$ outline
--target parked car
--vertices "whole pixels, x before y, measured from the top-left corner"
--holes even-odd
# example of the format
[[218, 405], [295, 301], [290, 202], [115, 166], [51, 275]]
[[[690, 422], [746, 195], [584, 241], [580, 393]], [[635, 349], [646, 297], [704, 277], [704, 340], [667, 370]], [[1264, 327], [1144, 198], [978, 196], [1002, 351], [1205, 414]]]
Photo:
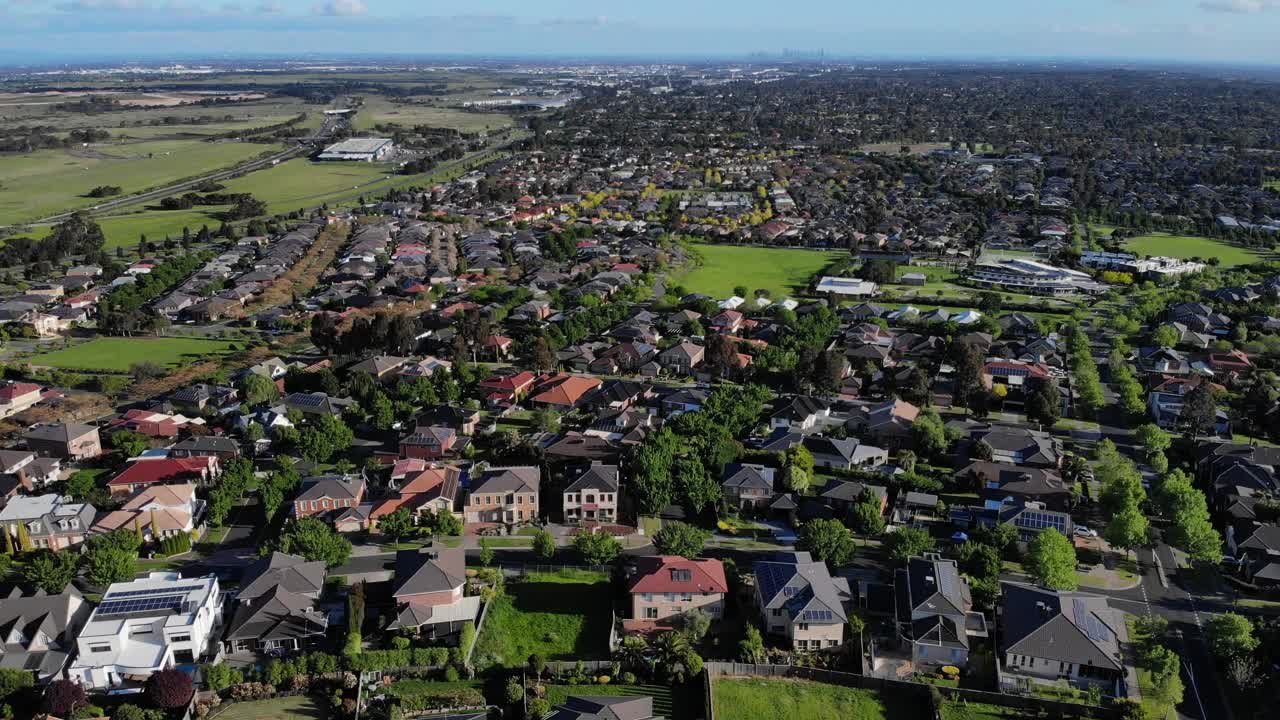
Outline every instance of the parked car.
[[1075, 536], [1093, 538], [1098, 536], [1097, 532], [1085, 526], [1076, 525], [1074, 529]]

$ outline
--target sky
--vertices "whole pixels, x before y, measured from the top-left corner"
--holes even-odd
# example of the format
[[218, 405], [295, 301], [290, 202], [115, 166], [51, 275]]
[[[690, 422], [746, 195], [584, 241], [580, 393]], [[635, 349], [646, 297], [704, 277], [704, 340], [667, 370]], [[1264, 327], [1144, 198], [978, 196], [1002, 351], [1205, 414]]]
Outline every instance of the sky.
[[0, 61], [6, 63], [101, 58], [327, 56], [363, 54], [568, 57], [726, 57], [788, 49], [825, 52], [829, 57], [921, 59], [926, 58], [1077, 58], [1238, 63], [1280, 65], [1280, 0], [732, 0], [453, 0], [6, 0], [0, 0]]

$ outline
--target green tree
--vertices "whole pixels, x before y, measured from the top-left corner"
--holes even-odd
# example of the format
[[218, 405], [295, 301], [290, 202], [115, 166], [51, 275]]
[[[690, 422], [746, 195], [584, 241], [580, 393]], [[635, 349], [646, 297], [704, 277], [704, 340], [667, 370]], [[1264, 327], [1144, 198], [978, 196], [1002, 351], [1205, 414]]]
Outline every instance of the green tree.
[[21, 570], [21, 577], [25, 583], [53, 595], [61, 593], [73, 580], [77, 571], [77, 558], [74, 554], [65, 552], [56, 553], [46, 548], [32, 554]]
[[740, 659], [746, 663], [762, 663], [765, 658], [765, 648], [762, 636], [754, 624], [747, 623], [743, 639], [739, 642], [738, 653]]
[[825, 562], [833, 570], [848, 563], [855, 550], [853, 538], [849, 531], [839, 520], [816, 518], [805, 523], [800, 529], [797, 547], [810, 553], [815, 559]]
[[1057, 423], [1061, 416], [1062, 397], [1055, 380], [1049, 379], [1039, 382], [1035, 390], [1027, 400], [1025, 406], [1028, 418], [1045, 426], [1051, 426]]
[[374, 392], [373, 396], [370, 402], [370, 420], [377, 429], [385, 431], [391, 429], [396, 420], [394, 406], [386, 394], [379, 390]]
[[1206, 633], [1211, 651], [1221, 660], [1230, 660], [1246, 656], [1256, 650], [1260, 642], [1254, 633], [1253, 625], [1246, 617], [1230, 612], [1211, 616], [1206, 626]]
[[482, 566], [487, 567], [491, 566], [495, 558], [495, 551], [491, 543], [487, 537], [482, 537], [479, 544], [480, 546], [479, 558]]
[[351, 553], [351, 543], [319, 518], [306, 517], [290, 522], [285, 526], [279, 539], [263, 548], [262, 554], [269, 554], [273, 548], [281, 552], [300, 555], [310, 561], [322, 561], [332, 568], [346, 563]]
[[924, 457], [935, 458], [947, 451], [949, 444], [942, 419], [936, 411], [930, 408], [926, 408], [920, 412], [911, 427], [911, 433], [917, 449]]
[[1027, 569], [1038, 584], [1051, 589], [1060, 590], [1073, 590], [1077, 587], [1075, 550], [1070, 540], [1052, 527], [1040, 532], [1029, 544]]
[[574, 537], [573, 546], [587, 565], [606, 565], [611, 563], [620, 555], [622, 548], [621, 543], [612, 535], [606, 532], [582, 532]]
[[79, 470], [72, 474], [68, 479], [66, 485], [66, 494], [74, 500], [82, 502], [87, 500], [94, 495], [97, 489], [94, 473], [83, 470]]
[[267, 377], [253, 373], [249, 373], [240, 380], [239, 389], [243, 402], [251, 407], [275, 401], [279, 396], [279, 391], [275, 383]]
[[705, 542], [710, 536], [709, 532], [695, 526], [678, 522], [671, 522], [664, 525], [653, 537], [653, 543], [662, 555], [677, 555], [692, 559], [697, 558], [702, 552]]
[[30, 552], [34, 550], [34, 544], [31, 539], [26, 524], [20, 521], [17, 525], [17, 535], [19, 548], [23, 552]]
[[83, 560], [87, 578], [96, 585], [104, 586], [133, 579], [137, 572], [136, 563], [140, 544], [137, 534], [126, 529], [120, 529], [109, 533], [90, 537], [86, 544], [86, 549]]
[[1210, 434], [1214, 429], [1216, 421], [1217, 406], [1216, 391], [1210, 382], [1201, 382], [1184, 396], [1184, 402], [1179, 419], [1188, 438], [1195, 438]]
[[1134, 430], [1134, 440], [1144, 448], [1148, 456], [1166, 451], [1171, 447], [1172, 439], [1170, 435], [1154, 423], [1145, 423]]
[[149, 448], [149, 442], [146, 437], [133, 431], [121, 430], [111, 434], [111, 444], [116, 449], [126, 458], [131, 458], [139, 456]]
[[551, 533], [544, 529], [540, 528], [534, 533], [532, 546], [535, 554], [544, 559], [550, 559], [555, 555], [556, 549], [556, 545], [555, 540]]
[[707, 472], [705, 464], [698, 457], [685, 457], [677, 460], [675, 477], [684, 503], [695, 513], [701, 513], [706, 507], [714, 505], [720, 499], [722, 491], [720, 483]]
[[1136, 506], [1128, 506], [1114, 514], [1104, 530], [1103, 536], [1114, 547], [1124, 549], [1127, 553], [1147, 542], [1148, 520]]
[[874, 497], [869, 495], [859, 500], [850, 510], [850, 517], [851, 523], [855, 530], [864, 535], [871, 536], [878, 535], [884, 531], [886, 522], [881, 510], [880, 502]]
[[377, 524], [378, 530], [392, 540], [397, 541], [412, 534], [415, 530], [414, 517], [407, 508], [401, 507], [380, 518]]
[[1178, 344], [1179, 336], [1177, 329], [1170, 325], [1161, 325], [1154, 330], [1152, 337], [1153, 343], [1158, 346], [1164, 348], [1173, 348]]
[[898, 562], [906, 562], [909, 558], [920, 555], [933, 549], [935, 545], [934, 539], [926, 529], [912, 527], [900, 527], [895, 530], [886, 534], [883, 543], [891, 559]]
[[793, 469], [797, 469], [801, 471], [808, 477], [812, 477], [815, 469], [815, 462], [812, 453], [802, 444], [797, 444], [787, 450], [784, 454], [784, 465], [788, 470]]

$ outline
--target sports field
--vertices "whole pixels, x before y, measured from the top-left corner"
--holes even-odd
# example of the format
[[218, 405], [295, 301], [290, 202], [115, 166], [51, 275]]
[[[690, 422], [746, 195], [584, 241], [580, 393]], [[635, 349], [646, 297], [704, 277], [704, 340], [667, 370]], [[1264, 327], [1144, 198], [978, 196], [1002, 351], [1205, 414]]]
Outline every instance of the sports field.
[[235, 165], [265, 153], [280, 150], [278, 145], [231, 142], [206, 142], [198, 140], [159, 140], [118, 145], [108, 145], [60, 150], [44, 150], [24, 155], [0, 158], [0, 225], [37, 219], [71, 209], [91, 207], [104, 200], [84, 196], [97, 186], [119, 186], [125, 195]]
[[758, 289], [767, 289], [774, 300], [795, 295], [805, 290], [814, 276], [836, 259], [848, 256], [842, 252], [724, 245], [697, 244], [692, 248], [702, 259], [702, 263], [675, 281], [689, 292], [704, 293], [719, 299], [729, 297], [737, 286], [745, 286], [749, 294]]
[[[1218, 256], [1221, 267], [1230, 267], [1257, 262], [1263, 259], [1254, 251], [1210, 238], [1195, 236], [1181, 236], [1159, 231], [1136, 237], [1125, 242], [1124, 249], [1139, 255], [1164, 256], [1188, 259], [1194, 257], [1204, 259]], [[1116, 227], [1108, 225], [1093, 224], [1092, 228], [1096, 237], [1103, 238], [1112, 234]]]
[[185, 338], [132, 338], [100, 337], [85, 343], [38, 355], [30, 359], [31, 365], [52, 367], [71, 370], [122, 372], [139, 363], [149, 362], [171, 367], [196, 361], [212, 355], [223, 355], [231, 350], [233, 343], [222, 341]]

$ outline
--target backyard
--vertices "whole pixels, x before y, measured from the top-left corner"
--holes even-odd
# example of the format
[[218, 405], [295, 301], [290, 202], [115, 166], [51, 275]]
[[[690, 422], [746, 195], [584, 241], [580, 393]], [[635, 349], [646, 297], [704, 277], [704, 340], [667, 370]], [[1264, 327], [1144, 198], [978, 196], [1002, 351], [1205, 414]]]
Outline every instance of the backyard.
[[487, 612], [475, 651], [477, 667], [523, 665], [533, 653], [549, 660], [608, 658], [608, 637], [612, 620], [611, 611], [612, 600], [608, 577], [603, 573], [564, 570], [556, 573], [531, 573], [523, 578], [508, 581], [501, 596], [494, 600]]
[[138, 363], [149, 362], [171, 367], [198, 360], [211, 355], [222, 355], [231, 351], [234, 344], [230, 342], [189, 338], [134, 338], [100, 337], [88, 342], [41, 354], [29, 359], [32, 365], [72, 370], [125, 372]]
[[296, 696], [257, 701], [233, 703], [214, 716], [220, 720], [260, 720], [264, 718], [272, 718], [278, 720], [324, 720], [329, 714], [327, 708], [318, 703], [313, 696]]
[[843, 252], [723, 245], [697, 244], [692, 248], [702, 259], [702, 263], [674, 282], [681, 285], [689, 292], [704, 293], [718, 299], [729, 297], [737, 286], [744, 286], [750, 294], [759, 289], [767, 289], [774, 300], [799, 294], [807, 288], [814, 276], [838, 258], [848, 256]]
[[[650, 696], [654, 698], [654, 713], [670, 720], [684, 720], [698, 716], [702, 706], [701, 697], [691, 698], [680, 698], [678, 702], [676, 697], [682, 690], [660, 685], [611, 685], [546, 685], [546, 699], [554, 707], [564, 703], [569, 696]], [[700, 683], [694, 683], [695, 689], [700, 689]]]
[[[712, 692], [717, 716], [737, 720], [771, 720], [775, 718], [791, 718], [797, 720], [877, 720], [891, 716], [878, 694], [871, 691], [814, 682], [795, 680], [748, 678], [718, 678], [713, 681]], [[899, 717], [917, 717], [921, 714], [893, 714]]]

